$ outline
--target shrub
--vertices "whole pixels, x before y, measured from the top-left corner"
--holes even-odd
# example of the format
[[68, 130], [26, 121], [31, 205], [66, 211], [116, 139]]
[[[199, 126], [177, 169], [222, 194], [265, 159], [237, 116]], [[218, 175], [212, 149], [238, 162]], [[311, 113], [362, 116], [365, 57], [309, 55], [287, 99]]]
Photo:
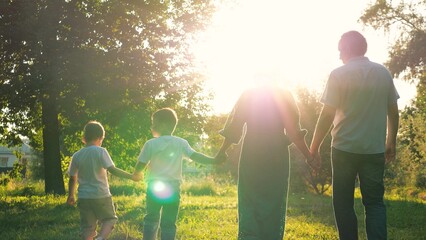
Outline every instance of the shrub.
[[213, 181], [201, 181], [203, 182], [192, 183], [183, 186], [182, 191], [183, 192], [189, 195], [196, 196], [203, 196], [205, 195], [210, 196], [214, 196], [218, 195], [215, 184]]
[[416, 187], [423, 189], [426, 189], [426, 170], [424, 169], [418, 173], [416, 177], [416, 181], [415, 183]]

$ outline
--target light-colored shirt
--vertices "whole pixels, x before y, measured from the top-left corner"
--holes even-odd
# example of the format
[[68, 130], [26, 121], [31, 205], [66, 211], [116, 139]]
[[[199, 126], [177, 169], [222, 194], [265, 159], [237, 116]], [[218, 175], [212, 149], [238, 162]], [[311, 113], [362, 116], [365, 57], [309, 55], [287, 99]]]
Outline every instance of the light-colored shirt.
[[144, 145], [138, 157], [138, 161], [147, 164], [147, 174], [146, 181], [158, 180], [162, 180], [166, 181], [171, 180], [175, 180], [182, 181], [182, 162], [184, 158], [188, 158], [195, 152], [186, 140], [175, 136], [167, 136], [162, 136], [148, 140]]
[[73, 156], [68, 170], [69, 176], [77, 176], [78, 182], [78, 197], [84, 199], [95, 199], [109, 197], [111, 196], [107, 178], [107, 168], [114, 166], [114, 164], [107, 150], [104, 148], [97, 146], [88, 146], [78, 150]]
[[332, 146], [340, 150], [353, 153], [368, 154], [383, 153], [385, 149], [387, 122], [387, 115], [388, 105], [396, 103], [399, 96], [395, 88], [392, 77], [388, 70], [382, 65], [370, 61], [365, 57], [357, 57], [351, 59], [344, 65], [332, 71], [330, 75], [324, 92], [321, 99], [321, 102], [336, 109], [336, 113], [333, 122], [334, 126], [331, 133], [333, 138], [332, 142]]

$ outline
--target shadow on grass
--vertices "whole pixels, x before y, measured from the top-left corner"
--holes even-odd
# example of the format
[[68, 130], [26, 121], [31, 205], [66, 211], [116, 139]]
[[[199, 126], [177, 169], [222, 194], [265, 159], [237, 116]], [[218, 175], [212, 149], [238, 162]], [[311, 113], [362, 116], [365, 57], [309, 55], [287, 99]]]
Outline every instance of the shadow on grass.
[[[414, 240], [425, 239], [426, 225], [426, 203], [422, 203], [411, 199], [401, 200], [393, 200], [385, 199], [385, 204], [387, 209], [388, 240]], [[288, 209], [287, 214], [288, 222], [295, 221], [306, 221], [310, 224], [317, 224], [325, 226], [327, 228], [333, 228], [336, 232], [332, 204], [332, 198], [329, 196], [316, 196], [308, 193], [306, 194], [291, 194], [289, 197]], [[355, 198], [355, 209], [358, 219], [358, 224], [360, 239], [366, 239], [365, 228], [365, 215], [363, 206], [360, 198]]]
[[[45, 240], [62, 239], [78, 239], [79, 223], [79, 213], [77, 208], [64, 205], [65, 197], [41, 196], [9, 196], [0, 198], [0, 239], [41, 239]], [[287, 220], [286, 239], [315, 239], [310, 237], [303, 238], [303, 231], [313, 233], [308, 236], [315, 236], [319, 239], [328, 231], [327, 235], [332, 237], [321, 239], [335, 239], [336, 232], [334, 222], [331, 199], [329, 196], [318, 196], [307, 193], [303, 194], [290, 194], [289, 198]], [[179, 218], [180, 229], [196, 227], [202, 222], [206, 222], [206, 227], [211, 226], [211, 229], [197, 229], [197, 231], [220, 231], [220, 227], [215, 229], [214, 224], [227, 220], [222, 224], [232, 224], [231, 232], [236, 231], [236, 197], [208, 196], [203, 197], [185, 196], [182, 202]], [[388, 220], [388, 231], [390, 240], [405, 239], [405, 240], [424, 239], [426, 216], [426, 203], [417, 202], [408, 200], [386, 200]], [[124, 236], [129, 236], [136, 239], [140, 234], [143, 217], [145, 213], [145, 205], [143, 196], [128, 196], [123, 195], [112, 197], [117, 205], [117, 213], [119, 217], [119, 223], [111, 239], [120, 239]], [[365, 239], [364, 226], [363, 220], [364, 216], [361, 200], [357, 197], [355, 207], [359, 221], [360, 239]], [[181, 232], [186, 235], [189, 232]]]
[[8, 197], [0, 199], [0, 207], [1, 211], [0, 216], [0, 239], [43, 239], [47, 240], [54, 239], [75, 239], [78, 234], [78, 229], [79, 222], [74, 220], [78, 218], [78, 211], [73, 207], [57, 203], [57, 199], [51, 196], [44, 196], [42, 197], [36, 196], [30, 197]]

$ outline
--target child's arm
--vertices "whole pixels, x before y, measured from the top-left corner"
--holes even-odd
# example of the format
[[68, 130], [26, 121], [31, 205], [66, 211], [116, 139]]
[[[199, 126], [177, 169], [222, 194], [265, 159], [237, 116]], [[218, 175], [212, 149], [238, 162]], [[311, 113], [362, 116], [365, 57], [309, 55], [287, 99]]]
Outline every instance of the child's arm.
[[132, 179], [132, 174], [129, 173], [121, 169], [114, 166], [112, 166], [107, 169], [107, 170], [113, 174], [114, 175], [121, 178]]
[[190, 159], [202, 164], [216, 164], [220, 162], [215, 158], [210, 157], [203, 154], [202, 153], [194, 152], [190, 157]]
[[75, 195], [76, 185], [77, 177], [75, 176], [70, 176], [69, 179], [68, 189], [69, 189], [68, 193], [67, 204], [73, 206], [75, 205]]
[[135, 167], [135, 170], [132, 176], [132, 180], [135, 181], [140, 181], [143, 177], [143, 170], [145, 169], [146, 165], [146, 164], [139, 161], [138, 161]]

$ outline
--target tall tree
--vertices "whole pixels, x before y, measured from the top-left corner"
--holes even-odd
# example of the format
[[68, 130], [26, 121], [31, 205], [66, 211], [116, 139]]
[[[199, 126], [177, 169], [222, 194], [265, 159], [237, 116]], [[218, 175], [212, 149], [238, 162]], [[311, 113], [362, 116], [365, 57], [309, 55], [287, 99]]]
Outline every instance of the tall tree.
[[386, 64], [395, 77], [401, 76], [408, 81], [417, 83], [417, 96], [413, 102], [413, 106], [408, 107], [401, 112], [401, 125], [398, 137], [399, 141], [398, 161], [393, 164], [387, 171], [388, 178], [398, 184], [408, 185], [412, 184], [418, 187], [426, 188], [426, 161], [424, 158], [426, 155], [426, 149], [424, 120], [426, 117], [426, 14], [426, 1], [422, 0], [401, 1], [395, 2], [396, 1], [377, 0], [365, 10], [360, 19], [366, 26], [371, 26], [375, 29], [381, 29], [396, 35], [397, 39], [389, 51], [389, 59]]
[[[149, 115], [156, 107], [165, 105], [182, 108], [189, 107], [199, 113], [206, 109], [202, 103], [203, 97], [199, 93], [202, 87], [202, 78], [191, 66], [191, 57], [188, 50], [195, 32], [203, 28], [210, 18], [214, 8], [213, 1], [194, 0], [166, 1], [110, 0], [36, 0], [32, 1], [18, 0], [10, 0], [0, 2], [0, 48], [2, 52], [0, 59], [0, 114], [1, 126], [0, 133], [7, 142], [16, 141], [19, 135], [24, 135], [35, 141], [41, 131], [43, 141], [38, 145], [42, 148], [45, 168], [45, 193], [65, 194], [61, 166], [61, 153], [69, 151], [62, 143], [70, 135], [75, 137], [87, 120], [96, 119], [104, 121], [109, 129], [114, 129], [130, 122], [127, 132], [148, 131], [149, 126], [140, 126], [140, 122], [149, 123]], [[117, 135], [113, 134], [111, 139], [117, 139]]]
[[376, 0], [373, 4], [368, 7], [360, 18], [360, 21], [365, 25], [373, 27], [375, 29], [381, 29], [387, 32], [392, 31], [392, 34], [396, 34], [397, 38], [389, 53], [390, 57], [386, 64], [395, 76], [403, 75], [408, 80], [412, 81], [416, 79], [420, 80], [419, 85], [426, 85], [425, 67], [426, 57], [426, 12], [423, 10], [426, 9], [426, 1], [422, 0], [400, 1], [396, 4], [394, 1]]

